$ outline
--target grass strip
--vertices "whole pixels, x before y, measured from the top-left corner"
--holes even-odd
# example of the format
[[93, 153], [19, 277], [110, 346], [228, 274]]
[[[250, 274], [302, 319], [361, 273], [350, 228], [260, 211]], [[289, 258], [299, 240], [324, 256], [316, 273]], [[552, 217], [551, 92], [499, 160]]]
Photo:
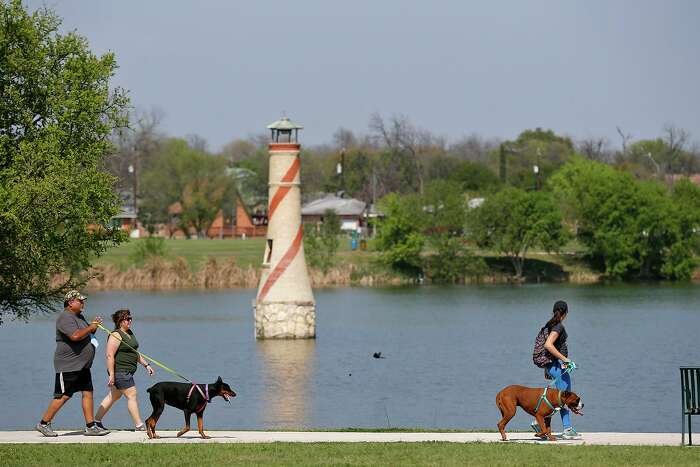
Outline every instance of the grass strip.
[[0, 457], [3, 466], [26, 465], [142, 465], [220, 465], [234, 463], [249, 465], [443, 465], [469, 465], [539, 466], [551, 463], [570, 466], [608, 466], [612, 465], [665, 466], [700, 465], [700, 449], [676, 447], [638, 446], [566, 446], [478, 443], [465, 443], [427, 442], [423, 443], [278, 443], [256, 444], [129, 444], [0, 445]]

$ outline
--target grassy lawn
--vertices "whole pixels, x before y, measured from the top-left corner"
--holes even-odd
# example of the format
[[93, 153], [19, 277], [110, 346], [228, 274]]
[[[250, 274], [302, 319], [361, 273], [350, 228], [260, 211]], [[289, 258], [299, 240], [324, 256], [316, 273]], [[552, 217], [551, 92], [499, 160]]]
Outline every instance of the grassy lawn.
[[651, 465], [665, 465], [672, 466], [700, 464], [700, 449], [675, 447], [581, 446], [562, 446], [472, 443], [467, 444], [432, 442], [427, 443], [292, 443], [250, 444], [144, 444], [0, 445], [0, 457], [3, 466], [28, 465], [220, 465], [233, 463], [248, 465], [500, 465], [508, 466], [523, 465], [539, 466], [553, 464], [570, 466]]
[[[265, 247], [265, 238], [259, 237], [258, 238], [213, 240], [206, 239], [200, 240], [169, 239], [165, 240], [168, 253], [165, 259], [173, 259], [178, 256], [184, 258], [190, 265], [195, 270], [210, 257], [214, 257], [218, 259], [226, 259], [234, 256], [238, 264], [243, 267], [250, 265], [257, 267], [261, 263]], [[94, 263], [98, 264], [111, 264], [123, 270], [134, 264], [130, 258], [141, 239], [133, 239], [128, 242], [110, 249]], [[368, 252], [352, 251], [350, 247], [350, 239], [343, 236], [340, 240], [338, 254], [341, 261], [358, 262], [366, 261], [374, 255]]]
[[[192, 268], [196, 269], [210, 257], [221, 259], [235, 257], [239, 265], [246, 267], [250, 265], [258, 266], [262, 260], [265, 246], [265, 238], [260, 238], [212, 240], [185, 240], [169, 239], [165, 240], [168, 253], [165, 259], [173, 259], [177, 257], [184, 257]], [[133, 239], [124, 244], [111, 248], [101, 257], [97, 260], [95, 264], [111, 264], [126, 270], [132, 263], [130, 256], [134, 251], [140, 239]]]

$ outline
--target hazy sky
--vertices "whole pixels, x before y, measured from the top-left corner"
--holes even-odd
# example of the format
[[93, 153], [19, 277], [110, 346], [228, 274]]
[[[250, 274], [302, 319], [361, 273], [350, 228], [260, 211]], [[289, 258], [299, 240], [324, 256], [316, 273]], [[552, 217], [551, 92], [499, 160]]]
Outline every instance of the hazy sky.
[[403, 114], [415, 124], [453, 141], [474, 132], [490, 137], [512, 138], [525, 128], [544, 127], [575, 137], [606, 136], [617, 146], [616, 125], [637, 138], [658, 136], [667, 122], [691, 131], [693, 141], [700, 141], [700, 2], [692, 0], [630, 1], [449, 1], [288, 1], [63, 0], [31, 1], [27, 3], [32, 9], [45, 3], [64, 18], [64, 29], [76, 29], [88, 38], [94, 52], [115, 51], [120, 68], [114, 83], [129, 89], [133, 104], [140, 109], [158, 108], [164, 112], [163, 131], [174, 136], [197, 134], [205, 138], [213, 151], [235, 138], [261, 132], [283, 112], [306, 126], [301, 136], [302, 144], [328, 143], [339, 126], [366, 133], [370, 113]]

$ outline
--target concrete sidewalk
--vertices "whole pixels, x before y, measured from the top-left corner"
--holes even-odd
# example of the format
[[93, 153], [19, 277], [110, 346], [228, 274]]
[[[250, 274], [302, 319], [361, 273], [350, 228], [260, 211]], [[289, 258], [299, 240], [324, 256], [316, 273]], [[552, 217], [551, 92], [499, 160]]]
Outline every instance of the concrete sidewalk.
[[[176, 438], [177, 431], [157, 431], [161, 438], [156, 440], [149, 440], [144, 432], [115, 431], [105, 436], [85, 436], [79, 431], [58, 431], [60, 436], [51, 438], [45, 437], [35, 431], [0, 431], [0, 443], [39, 443], [43, 444], [56, 443], [257, 443], [290, 442], [418, 442], [438, 441], [462, 443], [473, 442], [500, 442], [500, 433], [431, 433], [333, 432], [278, 432], [256, 431], [207, 431], [213, 439], [207, 440], [200, 439], [196, 431], [188, 433], [180, 438]], [[600, 433], [582, 433], [583, 439], [575, 441], [539, 442], [529, 433], [513, 433], [508, 435], [510, 442], [535, 444], [588, 445], [624, 445], [631, 446], [640, 445], [679, 446], [682, 436], [678, 433]]]

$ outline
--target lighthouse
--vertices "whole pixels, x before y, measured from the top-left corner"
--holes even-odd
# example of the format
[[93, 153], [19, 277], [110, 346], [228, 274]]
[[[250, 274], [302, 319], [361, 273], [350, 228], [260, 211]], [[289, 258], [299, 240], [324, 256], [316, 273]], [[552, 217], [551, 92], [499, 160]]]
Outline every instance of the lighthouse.
[[301, 216], [300, 172], [300, 145], [298, 141], [298, 131], [304, 127], [285, 117], [267, 126], [271, 137], [269, 145], [269, 191], [267, 240], [263, 259], [261, 276], [254, 307], [256, 339], [282, 339], [315, 338], [315, 303], [305, 260]]

